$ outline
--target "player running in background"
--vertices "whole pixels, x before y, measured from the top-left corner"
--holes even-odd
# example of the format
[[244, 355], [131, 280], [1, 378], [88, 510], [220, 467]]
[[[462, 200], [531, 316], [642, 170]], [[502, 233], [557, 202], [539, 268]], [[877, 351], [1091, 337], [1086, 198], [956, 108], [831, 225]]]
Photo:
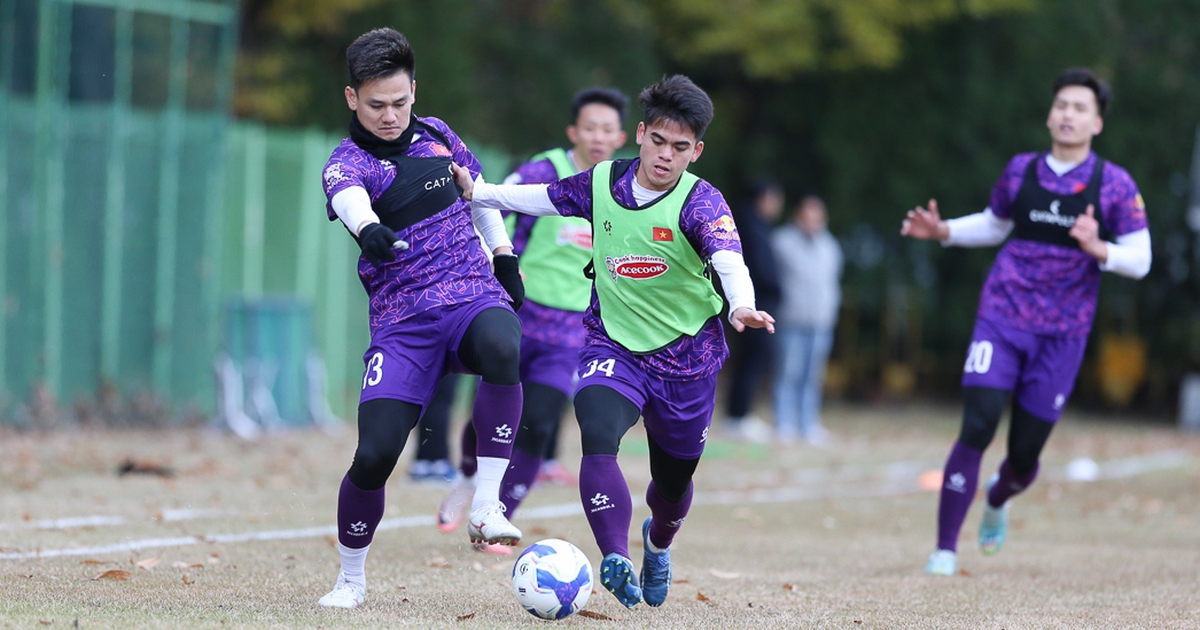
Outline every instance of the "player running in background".
[[[522, 322], [521, 375], [524, 397], [520, 429], [517, 434], [509, 469], [505, 474], [500, 496], [510, 518], [534, 482], [543, 458], [557, 434], [557, 429], [575, 384], [580, 351], [584, 343], [583, 314], [589, 304], [592, 282], [582, 272], [591, 259], [591, 226], [584, 217], [509, 215], [508, 219], [515, 252], [520, 255], [526, 290], [526, 301], [519, 315]], [[629, 98], [615, 89], [592, 87], [582, 90], [573, 97], [571, 125], [565, 130], [573, 149], [552, 149], [532, 157], [505, 180], [506, 184], [550, 183], [589, 169], [595, 164], [608, 159], [626, 142], [623, 126]], [[476, 435], [469, 423], [463, 430], [461, 476], [439, 508], [438, 523], [441, 530], [450, 532], [459, 525], [474, 487]], [[511, 552], [507, 546], [487, 546], [485, 550], [506, 555]]]
[[1047, 124], [1052, 144], [1049, 152], [1023, 153], [1012, 158], [993, 189], [989, 207], [982, 212], [946, 221], [939, 218], [936, 200], [908, 212], [900, 234], [920, 239], [937, 239], [944, 245], [975, 247], [998, 245], [1012, 232], [1013, 236], [999, 251], [983, 288], [963, 374], [964, 410], [962, 429], [946, 463], [939, 507], [937, 544], [925, 572], [940, 575], [955, 574], [957, 538], [977, 488], [981, 456], [991, 441], [1010, 396], [1013, 400], [1007, 456], [989, 482], [978, 542], [985, 556], [998, 552], [1007, 534], [1009, 499], [1029, 487], [1037, 475], [1040, 454], [1072, 391], [1094, 315], [1102, 270], [1138, 279], [1147, 275], [1152, 259], [1145, 207], [1133, 178], [1122, 168], [1091, 151], [1092, 139], [1101, 132], [1110, 91], [1089, 69], [1069, 69], [1056, 78]]
[[[516, 261], [499, 212], [463, 203], [451, 175], [453, 162], [478, 175], [481, 165], [455, 133], [439, 118], [419, 118], [412, 113], [416, 88], [413, 50], [403, 35], [387, 27], [363, 34], [346, 50], [350, 82], [344, 93], [351, 111], [350, 136], [335, 149], [323, 172], [329, 220], [340, 219], [362, 247], [357, 273], [369, 297], [370, 345], [364, 356], [365, 367], [358, 416], [358, 443], [352, 464], [340, 487], [337, 519], [341, 568], [335, 588], [319, 600], [321, 606], [351, 608], [361, 604], [365, 595], [364, 559], [385, 507], [384, 488], [409, 435], [445, 372], [468, 372], [482, 376], [472, 419], [482, 440], [478, 448], [478, 481], [468, 521], [472, 540], [516, 545], [522, 533], [505, 519], [498, 488], [507, 466], [523, 400], [519, 376], [520, 323], [508, 299], [517, 307], [524, 296]], [[494, 273], [475, 233], [477, 227], [494, 255]]]
[[[728, 354], [719, 315], [723, 304], [709, 277], [710, 264], [720, 276], [729, 303], [730, 321], [739, 332], [748, 327], [774, 329], [772, 316], [755, 308], [753, 287], [741, 254], [740, 241], [728, 206], [718, 189], [685, 170], [703, 153], [703, 135], [712, 118], [712, 104], [707, 94], [685, 76], [675, 75], [644, 89], [638, 98], [645, 114], [637, 129], [638, 159], [601, 162], [587, 171], [548, 185], [500, 186], [472, 182], [465, 168], [455, 167], [456, 181], [476, 203], [541, 216], [576, 216], [592, 221], [594, 282], [590, 306], [584, 317], [586, 339], [580, 360], [578, 389], [573, 404], [583, 440], [579, 490], [588, 520], [603, 557], [599, 581], [628, 608], [644, 600], [655, 607], [665, 601], [671, 581], [670, 546], [689, 511], [693, 494], [692, 479], [707, 438], [713, 411], [717, 373]], [[632, 511], [630, 490], [616, 460], [621, 438], [638, 420], [643, 415], [649, 444], [651, 480], [645, 496], [652, 516], [643, 523], [644, 559], [640, 583], [627, 550]]]

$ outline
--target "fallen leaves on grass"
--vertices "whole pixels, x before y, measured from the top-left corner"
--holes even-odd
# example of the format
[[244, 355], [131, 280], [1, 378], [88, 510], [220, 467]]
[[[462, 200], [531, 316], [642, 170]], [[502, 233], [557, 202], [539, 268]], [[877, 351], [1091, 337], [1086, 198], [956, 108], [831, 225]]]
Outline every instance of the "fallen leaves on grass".
[[453, 567], [444, 557], [440, 556], [425, 561], [424, 563], [426, 567], [435, 568], [449, 569]]
[[457, 621], [462, 621], [469, 620], [475, 617], [477, 613], [469, 613], [471, 614], [462, 615], [457, 617]]
[[703, 602], [707, 602], [711, 603], [713, 601], [708, 597], [706, 596], [702, 593], [698, 592], [697, 595], [697, 600]]
[[972, 577], [971, 573], [965, 569], [959, 569], [959, 575], [961, 575], [967, 577]]
[[131, 579], [131, 574], [129, 571], [117, 569], [113, 569], [105, 572], [93, 579], [96, 580], [107, 579], [121, 581], [127, 581]]
[[672, 581], [675, 584], [685, 584], [689, 583], [689, 579], [676, 579]]
[[531, 535], [542, 536], [548, 534], [548, 530], [546, 528], [539, 526], [533, 526], [528, 530]]
[[783, 589], [789, 591], [794, 591], [796, 590], [796, 586], [794, 584], [788, 583], [783, 584]]
[[92, 559], [85, 559], [80, 562], [81, 565], [98, 565], [113, 564], [113, 561], [104, 561]]
[[337, 547], [338, 541], [336, 537], [332, 535], [327, 535], [323, 537], [325, 541], [330, 547], [335, 548]]
[[586, 610], [582, 610], [577, 613], [579, 616], [594, 619], [608, 621], [613, 621], [614, 619], [605, 615]]
[[122, 477], [131, 474], [139, 474], [152, 475], [167, 478], [173, 477], [175, 473], [171, 468], [150, 462], [134, 460], [133, 458], [128, 457], [118, 465], [117, 472], [117, 476]]
[[729, 572], [723, 571], [713, 568], [710, 569], [710, 574], [717, 578], [726, 579], [735, 579], [741, 577], [741, 574], [736, 572]]
[[131, 559], [132, 563], [139, 568], [149, 571], [155, 568], [161, 561], [161, 557], [151, 557], [135, 562]]
[[189, 585], [194, 584], [195, 580], [190, 578], [189, 577], [187, 573], [183, 573], [185, 574], [182, 574], [182, 581], [185, 585]]

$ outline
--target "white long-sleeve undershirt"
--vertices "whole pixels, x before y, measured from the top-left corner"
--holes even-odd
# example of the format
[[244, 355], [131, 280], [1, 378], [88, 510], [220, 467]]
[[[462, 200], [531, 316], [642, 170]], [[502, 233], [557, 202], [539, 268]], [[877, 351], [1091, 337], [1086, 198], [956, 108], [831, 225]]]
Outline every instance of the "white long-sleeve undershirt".
[[[1015, 223], [1010, 219], [1003, 219], [994, 215], [990, 207], [982, 212], [947, 220], [950, 235], [941, 245], [946, 246], [983, 247], [998, 245], [1006, 239], [1013, 229]], [[1142, 229], [1116, 237], [1115, 242], [1106, 242], [1107, 260], [1099, 265], [1101, 270], [1136, 279], [1144, 277], [1149, 271], [1152, 261], [1151, 241], [1148, 229]]]
[[[533, 216], [555, 216], [559, 213], [550, 200], [547, 192], [548, 184], [508, 185], [498, 185], [488, 184], [477, 180], [473, 194], [473, 202], [496, 207], [502, 210], [519, 212]], [[719, 277], [729, 304], [730, 315], [742, 306], [756, 311], [754, 287], [742, 255], [737, 252], [724, 250], [713, 253], [712, 264]], [[643, 205], [662, 195], [666, 191], [651, 191], [634, 184], [635, 201]]]
[[351, 233], [357, 236], [361, 228], [368, 223], [380, 223], [379, 218], [373, 210], [368, 192], [362, 186], [351, 186], [336, 193], [330, 201], [330, 205], [340, 220], [344, 223]]
[[[351, 186], [340, 191], [331, 199], [330, 204], [335, 213], [353, 234], [357, 236], [362, 227], [370, 223], [379, 223], [380, 219], [373, 210], [367, 190], [360, 186]], [[472, 204], [472, 222], [486, 245], [486, 249], [489, 254], [498, 248], [512, 246], [499, 211], [485, 206]]]

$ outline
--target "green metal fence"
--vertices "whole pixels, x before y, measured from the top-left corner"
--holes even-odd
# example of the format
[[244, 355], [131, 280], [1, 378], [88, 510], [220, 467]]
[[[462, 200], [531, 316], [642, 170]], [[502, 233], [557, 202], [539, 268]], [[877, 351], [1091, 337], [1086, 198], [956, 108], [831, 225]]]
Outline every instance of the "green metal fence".
[[[343, 417], [353, 414], [367, 339], [366, 298], [355, 274], [356, 246], [340, 226], [326, 221], [320, 175], [325, 161], [342, 136], [314, 130], [273, 129], [227, 117], [237, 22], [236, 0], [1, 0], [0, 15], [0, 422], [20, 425], [69, 423], [96, 418], [107, 423], [212, 416], [218, 403], [213, 361], [224, 351], [237, 361], [270, 344], [274, 358], [291, 363], [280, 367], [276, 387], [281, 414], [298, 421], [295, 398], [306, 348], [326, 362], [328, 403]], [[509, 161], [502, 152], [477, 151], [489, 180], [502, 177]]]
[[[220, 233], [224, 143], [237, 18], [235, 1], [165, 0], [7, 0], [0, 4], [0, 238], [0, 292], [4, 304], [0, 338], [0, 398], [7, 417], [22, 421], [22, 409], [59, 415], [75, 401], [129, 398], [145, 391], [181, 412], [211, 397], [212, 382], [191, 378], [191, 366], [209, 356], [216, 338], [210, 325], [219, 300], [215, 272]], [[58, 405], [26, 404], [32, 396]]]

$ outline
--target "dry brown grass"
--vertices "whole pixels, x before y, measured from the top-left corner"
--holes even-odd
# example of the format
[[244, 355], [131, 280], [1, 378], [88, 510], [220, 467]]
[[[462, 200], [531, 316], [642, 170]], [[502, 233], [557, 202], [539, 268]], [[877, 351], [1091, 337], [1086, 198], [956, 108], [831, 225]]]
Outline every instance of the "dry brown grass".
[[[1067, 416], [1044, 455], [1044, 478], [1015, 503], [1010, 539], [998, 556], [984, 559], [974, 546], [978, 507], [969, 516], [960, 547], [960, 576], [936, 579], [921, 572], [934, 538], [936, 494], [916, 489], [919, 472], [939, 468], [957, 429], [957, 409], [871, 406], [833, 408], [826, 421], [839, 438], [836, 450], [746, 445], [715, 436], [697, 475], [697, 504], [674, 548], [676, 582], [666, 606], [625, 610], [604, 590], [594, 594], [586, 609], [610, 619], [572, 617], [559, 625], [599, 628], [1200, 628], [1200, 438], [1181, 436], [1170, 427]], [[211, 535], [330, 527], [339, 483], [354, 449], [353, 431], [336, 439], [309, 431], [278, 435], [254, 446], [214, 432], [182, 431], [0, 435], [0, 554], [58, 550], [157, 539], [178, 539], [174, 544], [128, 551], [0, 561], [0, 626], [159, 628], [194, 627], [535, 627], [543, 623], [518, 608], [507, 585], [510, 562], [471, 552], [464, 531], [445, 536], [431, 526], [401, 527], [378, 534], [368, 562], [369, 592], [366, 606], [354, 611], [322, 611], [314, 602], [331, 587], [338, 568], [331, 537], [321, 532], [291, 539], [232, 543], [199, 540]], [[556, 536], [576, 542], [598, 564], [599, 556], [583, 516], [531, 517], [537, 507], [578, 502], [574, 488], [546, 487], [536, 490], [517, 519], [529, 541]], [[1104, 462], [1170, 451], [1184, 454], [1174, 466], [1121, 479], [1081, 483], [1054, 477], [1070, 459], [1087, 455]], [[388, 518], [431, 515], [445, 489], [412, 485], [399, 473], [389, 485]], [[621, 457], [635, 495], [640, 495], [648, 478], [644, 442], [634, 430]], [[41, 530], [38, 521], [88, 515], [121, 518], [123, 523]], [[124, 459], [174, 469], [172, 478], [114, 474]], [[1004, 451], [999, 439], [985, 458], [985, 470], [993, 470]], [[130, 572], [127, 580], [95, 579], [111, 570]], [[182, 521], [178, 509], [202, 510]], [[636, 509], [633, 536], [646, 510]], [[577, 462], [577, 447], [565, 459]]]

